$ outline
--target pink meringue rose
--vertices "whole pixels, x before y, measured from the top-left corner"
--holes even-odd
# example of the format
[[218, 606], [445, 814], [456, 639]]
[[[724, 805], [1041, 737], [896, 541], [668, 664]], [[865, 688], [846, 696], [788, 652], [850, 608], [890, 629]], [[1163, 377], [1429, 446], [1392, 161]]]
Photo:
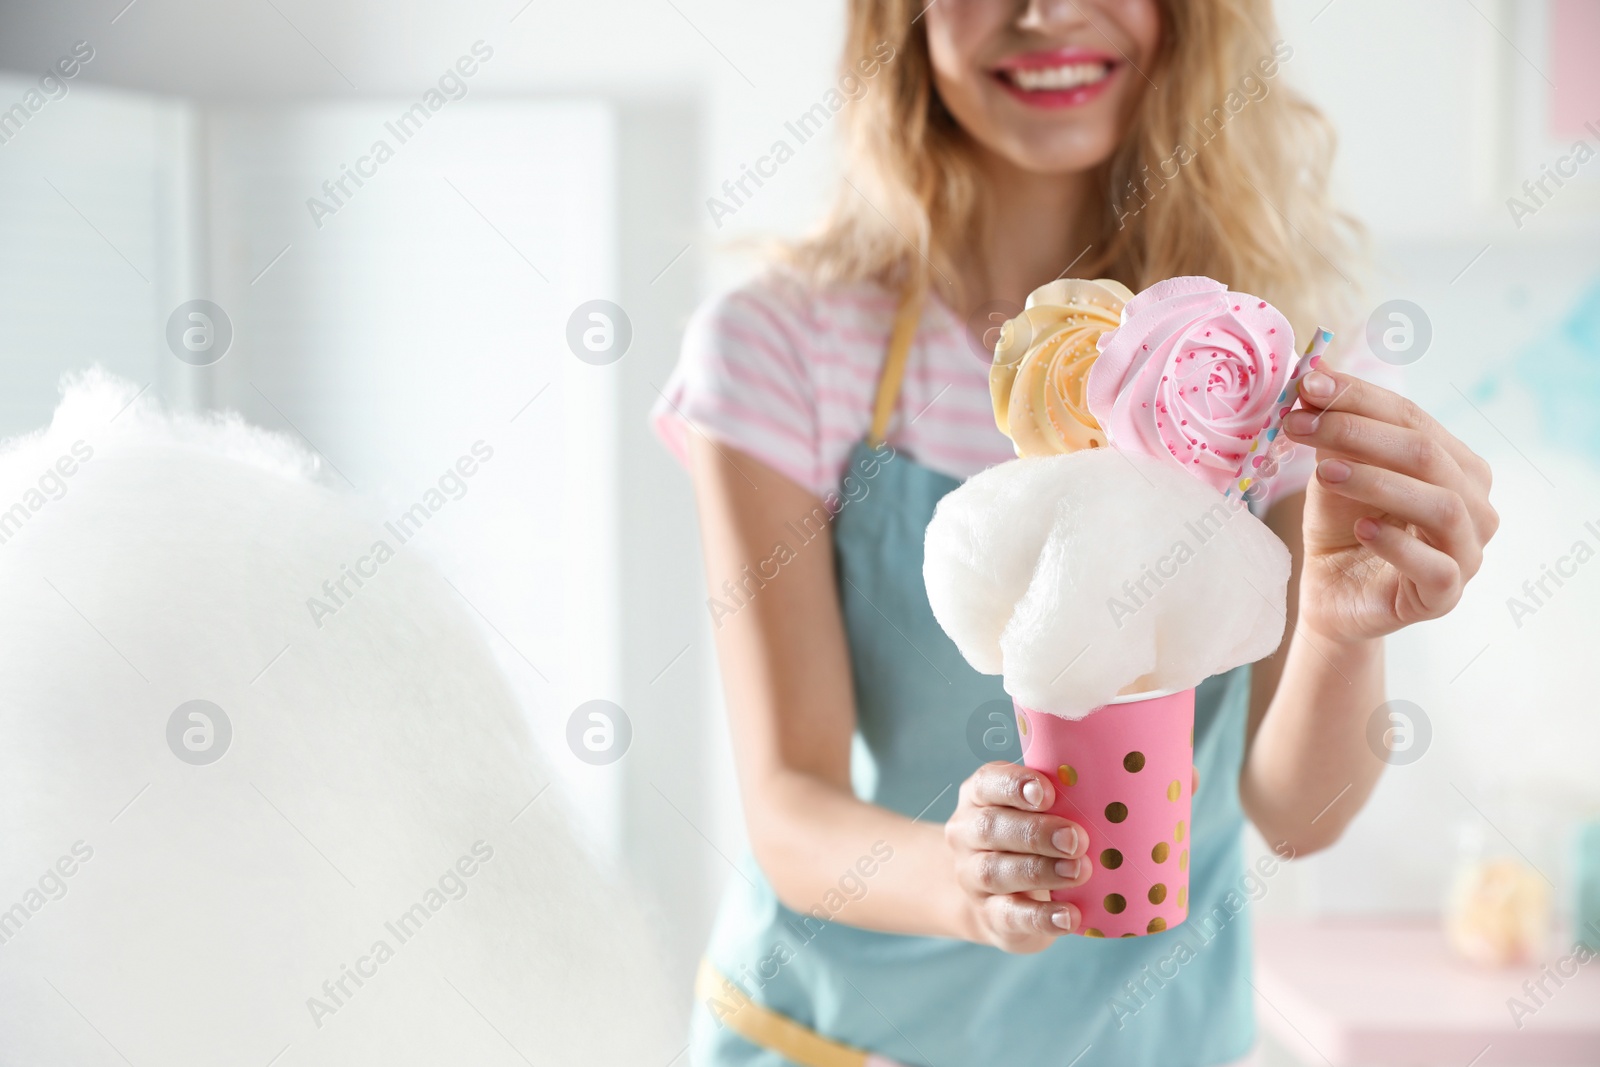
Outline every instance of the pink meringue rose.
[[1251, 445], [1270, 420], [1275, 402], [1286, 383], [1295, 350], [1293, 330], [1282, 314], [1266, 302], [1205, 277], [1178, 277], [1157, 283], [1126, 302], [1118, 327], [1099, 338], [1099, 354], [1088, 376], [1085, 401], [1113, 448], [1171, 460], [1220, 491], [1227, 489], [1240, 472]]

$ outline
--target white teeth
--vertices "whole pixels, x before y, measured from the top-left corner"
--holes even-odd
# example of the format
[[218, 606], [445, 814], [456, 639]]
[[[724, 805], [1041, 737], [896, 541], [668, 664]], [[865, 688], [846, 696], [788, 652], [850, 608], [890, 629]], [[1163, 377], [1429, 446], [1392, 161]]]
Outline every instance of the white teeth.
[[1109, 65], [1104, 63], [1081, 63], [1055, 67], [1014, 69], [1008, 72], [1013, 83], [1025, 91], [1062, 90], [1074, 88], [1101, 80], [1109, 72]]

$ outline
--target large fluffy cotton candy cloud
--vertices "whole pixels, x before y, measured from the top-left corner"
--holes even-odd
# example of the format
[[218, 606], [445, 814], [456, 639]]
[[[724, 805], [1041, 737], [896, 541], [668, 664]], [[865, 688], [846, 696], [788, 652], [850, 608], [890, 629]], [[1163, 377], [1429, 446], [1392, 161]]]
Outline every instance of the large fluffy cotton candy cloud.
[[[522, 713], [468, 612], [441, 575], [404, 548], [318, 628], [305, 601], [382, 535], [381, 520], [349, 495], [317, 483], [315, 459], [289, 441], [230, 419], [167, 418], [129, 383], [93, 375], [71, 386], [48, 429], [0, 447], [0, 649], [0, 842], [0, 1058], [17, 1063], [362, 1065], [423, 1064], [666, 1064], [682, 1049], [682, 1022], [654, 967], [651, 934], [632, 898], [588, 857], [523, 725]], [[206, 719], [171, 720], [175, 709], [199, 698], [222, 709], [232, 730], [221, 758], [207, 764]]]
[[1018, 459], [980, 473], [941, 500], [926, 535], [924, 577], [933, 613], [970, 664], [983, 673], [1003, 674], [1006, 691], [1024, 706], [1076, 719], [1122, 693], [1189, 688], [1209, 676], [1269, 655], [1283, 635], [1290, 556], [1282, 542], [1261, 522], [1182, 469], [1155, 458], [1095, 449], [1058, 456]]

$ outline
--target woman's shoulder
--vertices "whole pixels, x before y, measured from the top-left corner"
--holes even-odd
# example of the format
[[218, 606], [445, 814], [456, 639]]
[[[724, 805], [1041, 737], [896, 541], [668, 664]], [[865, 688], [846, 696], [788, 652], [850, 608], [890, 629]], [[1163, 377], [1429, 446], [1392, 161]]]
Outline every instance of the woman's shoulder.
[[700, 305], [691, 321], [690, 332], [706, 340], [758, 339], [802, 353], [808, 345], [835, 333], [849, 337], [883, 328], [892, 320], [896, 302], [892, 291], [877, 282], [821, 282], [783, 264], [771, 264], [735, 285], [713, 294]]
[[834, 487], [848, 447], [866, 430], [874, 384], [897, 301], [890, 289], [869, 283], [821, 284], [786, 267], [774, 264], [705, 300], [692, 316], [685, 334], [680, 361], [653, 414], [657, 431], [676, 454], [686, 456], [684, 429], [692, 423], [711, 438], [745, 451], [819, 496]]

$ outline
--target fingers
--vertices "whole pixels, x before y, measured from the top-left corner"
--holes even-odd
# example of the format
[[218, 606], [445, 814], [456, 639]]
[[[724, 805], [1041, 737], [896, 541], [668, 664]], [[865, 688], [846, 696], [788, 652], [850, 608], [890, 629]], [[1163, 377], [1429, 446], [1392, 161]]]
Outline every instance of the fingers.
[[1070, 888], [1081, 884], [1090, 876], [1091, 864], [1087, 857], [1072, 859], [1054, 859], [1042, 856], [994, 852], [974, 852], [958, 867], [957, 876], [963, 887], [972, 893], [1003, 895], [1017, 893]]
[[1084, 855], [1089, 839], [1081, 826], [1056, 815], [1024, 813], [1001, 807], [971, 807], [963, 804], [946, 824], [946, 837], [951, 845], [973, 851], [1023, 853], [1053, 858], [1073, 858]]
[[1405, 529], [1363, 517], [1354, 524], [1354, 531], [1358, 539], [1377, 555], [1390, 563], [1415, 587], [1414, 602], [1408, 606], [1417, 618], [1434, 618], [1450, 610], [1460, 598], [1463, 582], [1461, 567], [1450, 555], [1426, 543]]
[[1057, 936], [1077, 929], [1081, 921], [1081, 914], [1076, 906], [1066, 903], [1050, 901], [1041, 903], [1024, 897], [1000, 895], [988, 898], [984, 904], [985, 917], [992, 930], [1006, 940], [1027, 938], [1039, 935]]
[[1405, 428], [1361, 415], [1340, 411], [1312, 412], [1295, 410], [1284, 421], [1284, 430], [1291, 438], [1325, 452], [1329, 452], [1453, 491], [1465, 504], [1480, 544], [1487, 541], [1498, 527], [1498, 517], [1488, 500], [1487, 492], [1462, 470], [1456, 459], [1437, 435]]
[[1046, 811], [1054, 802], [1054, 787], [1049, 778], [1036, 771], [1010, 763], [992, 762], [981, 767], [962, 784], [959, 796], [964, 807], [1004, 806], [1030, 811]]
[[1380, 467], [1337, 459], [1325, 459], [1317, 467], [1318, 480], [1333, 492], [1371, 506], [1420, 529], [1430, 543], [1454, 558], [1463, 575], [1469, 578], [1477, 572], [1482, 562], [1482, 543], [1466, 500], [1456, 491]]
[[[1480, 491], [1487, 493], [1491, 482], [1491, 472], [1487, 463], [1416, 404], [1405, 397], [1355, 376], [1331, 370], [1324, 365], [1302, 378], [1299, 392], [1303, 406], [1315, 416], [1325, 411], [1347, 412], [1417, 433], [1436, 441]], [[1286, 425], [1285, 429], [1294, 438], [1297, 434]]]
[[1058, 889], [1080, 884], [1088, 877], [1091, 866], [1086, 854], [1087, 838], [1080, 827], [1056, 816], [1020, 814], [997, 808], [976, 809], [970, 817], [955, 816], [946, 826], [947, 840], [966, 855], [958, 866], [958, 878], [969, 891], [991, 894], [1003, 894], [1043, 889]]
[[1356, 376], [1331, 370], [1324, 364], [1301, 379], [1299, 394], [1305, 407], [1313, 410], [1334, 409], [1362, 414], [1409, 428], [1421, 429], [1433, 420], [1423, 410], [1408, 399]]
[[1435, 484], [1465, 490], [1468, 480], [1450, 452], [1429, 434], [1365, 415], [1336, 410], [1324, 411], [1295, 410], [1284, 419], [1283, 429], [1292, 439], [1318, 449], [1401, 472]]
[[1082, 917], [1075, 905], [1049, 900], [1050, 891], [1080, 886], [1091, 874], [1092, 865], [1086, 854], [1090, 842], [1082, 826], [1048, 812], [1055, 799], [1055, 787], [1044, 774], [1011, 764], [993, 763], [983, 766], [962, 784], [957, 812], [945, 823], [945, 837], [955, 853], [957, 882], [975, 906], [989, 941], [1010, 952], [1039, 951], [1055, 937], [1076, 928]]

